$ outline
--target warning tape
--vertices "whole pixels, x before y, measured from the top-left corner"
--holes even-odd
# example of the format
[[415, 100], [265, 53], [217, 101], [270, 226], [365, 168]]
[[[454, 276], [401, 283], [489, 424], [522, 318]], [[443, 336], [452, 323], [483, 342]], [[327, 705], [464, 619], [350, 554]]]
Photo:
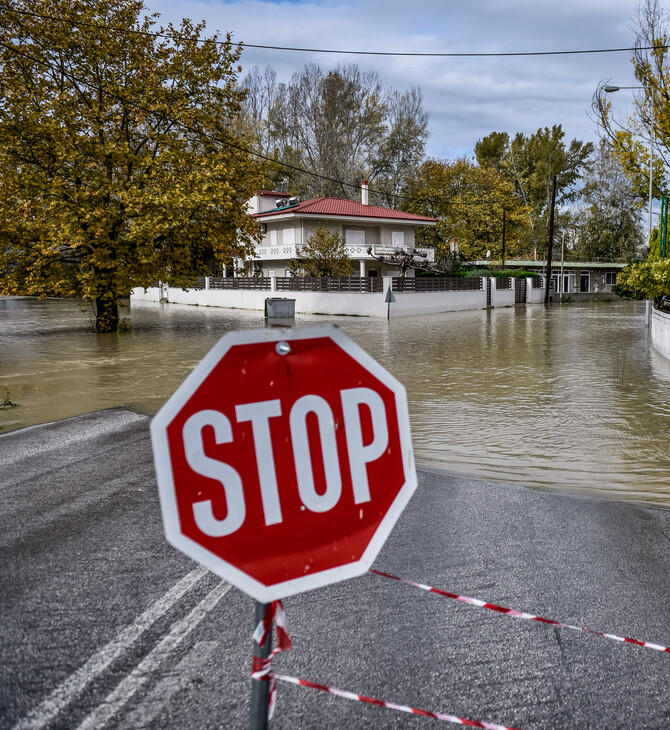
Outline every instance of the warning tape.
[[276, 681], [281, 681], [324, 691], [334, 695], [399, 711], [471, 727], [487, 730], [518, 730], [507, 726], [470, 720], [452, 715], [428, 711], [388, 702], [382, 701], [358, 694], [341, 690], [287, 675], [278, 675], [274, 673], [273, 659], [280, 652], [292, 649], [292, 641], [286, 629], [285, 611], [282, 600], [269, 603], [263, 617], [254, 630], [253, 639], [259, 646], [263, 646], [274, 623], [277, 635], [277, 646], [267, 658], [252, 657], [252, 679], [259, 681], [268, 681], [270, 685], [268, 704], [268, 720], [272, 719], [276, 706]]
[[362, 695], [342, 690], [295, 677], [284, 675], [276, 675], [276, 680], [323, 691], [347, 699], [371, 704], [402, 712], [423, 716], [456, 724], [488, 730], [516, 730], [513, 728], [497, 724], [475, 721], [448, 714], [432, 712], [411, 707], [383, 701]]
[[272, 719], [276, 705], [276, 678], [273, 667], [273, 659], [279, 652], [292, 650], [292, 641], [286, 630], [285, 612], [283, 602], [280, 600], [269, 603], [263, 617], [254, 630], [253, 639], [260, 647], [264, 645], [270, 632], [271, 633], [274, 620], [277, 636], [277, 646], [267, 658], [252, 656], [252, 679], [259, 681], [266, 681], [270, 683], [268, 701], [268, 719]]
[[376, 575], [394, 580], [448, 598], [481, 608], [487, 609], [516, 618], [529, 620], [606, 638], [619, 642], [631, 644], [663, 652], [670, 653], [670, 648], [665, 646], [654, 643], [597, 631], [576, 626], [545, 618], [535, 615], [503, 607], [492, 603], [442, 590], [434, 587], [404, 579], [391, 574], [372, 569], [369, 571]]

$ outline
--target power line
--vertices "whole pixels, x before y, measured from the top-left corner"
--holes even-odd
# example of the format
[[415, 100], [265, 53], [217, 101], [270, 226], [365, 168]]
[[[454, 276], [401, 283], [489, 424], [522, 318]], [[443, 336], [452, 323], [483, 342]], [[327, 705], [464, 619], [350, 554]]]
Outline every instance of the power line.
[[[414, 52], [313, 48], [248, 43], [241, 41], [237, 44], [242, 48], [252, 48], [265, 50], [344, 55], [394, 57], [459, 58], [529, 57], [596, 54], [668, 49], [668, 45], [565, 50], [545, 51], [478, 52]], [[126, 28], [76, 19], [58, 17], [27, 10], [14, 9], [10, 12], [67, 24], [123, 33], [140, 35], [176, 41], [180, 40], [180, 35], [146, 31]], [[220, 41], [213, 39], [197, 39], [197, 44], [236, 45], [233, 41]]]
[[240, 45], [244, 48], [251, 48], [284, 51], [367, 56], [423, 57], [436, 58], [484, 58], [507, 57], [525, 57], [575, 55], [628, 52], [643, 50], [666, 49], [670, 46], [649, 46], [600, 49], [567, 50], [549, 51], [487, 52], [406, 52], [384, 51], [365, 51], [338, 49], [325, 49], [252, 44], [240, 41]]

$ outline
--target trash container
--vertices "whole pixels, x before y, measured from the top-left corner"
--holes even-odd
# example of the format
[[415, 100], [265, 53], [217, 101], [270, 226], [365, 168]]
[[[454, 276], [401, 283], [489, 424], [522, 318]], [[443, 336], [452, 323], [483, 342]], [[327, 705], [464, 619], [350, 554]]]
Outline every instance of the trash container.
[[281, 298], [265, 298], [265, 316], [269, 318], [293, 318], [295, 315], [295, 299]]

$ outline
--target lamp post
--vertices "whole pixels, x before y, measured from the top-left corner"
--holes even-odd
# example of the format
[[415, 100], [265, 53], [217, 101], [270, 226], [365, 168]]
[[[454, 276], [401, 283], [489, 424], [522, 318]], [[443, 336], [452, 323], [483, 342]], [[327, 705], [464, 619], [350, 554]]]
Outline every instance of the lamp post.
[[564, 230], [562, 233], [561, 265], [560, 274], [560, 283], [559, 290], [561, 295], [565, 293], [564, 278], [564, 260], [565, 238], [566, 233]]
[[648, 86], [623, 86], [607, 85], [602, 88], [607, 93], [611, 93], [619, 91], [620, 89], [647, 90], [651, 91], [651, 127], [649, 153], [650, 153], [649, 168], [649, 190], [648, 213], [648, 244], [651, 245], [652, 225], [652, 196], [653, 174], [653, 158], [654, 136], [655, 124], [654, 101], [654, 87]]

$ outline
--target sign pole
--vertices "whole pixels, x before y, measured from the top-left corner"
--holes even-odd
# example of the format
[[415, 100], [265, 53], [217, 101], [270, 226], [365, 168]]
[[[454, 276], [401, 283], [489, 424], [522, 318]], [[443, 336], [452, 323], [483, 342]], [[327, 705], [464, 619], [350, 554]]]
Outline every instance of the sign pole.
[[[250, 716], [250, 730], [267, 730], [269, 721], [268, 715], [269, 713], [270, 681], [252, 679], [251, 705]], [[254, 639], [253, 646], [253, 657], [267, 659], [270, 655], [272, 640], [272, 627], [270, 627], [265, 641], [261, 647]], [[255, 615], [254, 630], [263, 620], [269, 605], [255, 601]]]
[[391, 303], [396, 301], [392, 291], [391, 287], [388, 287], [385, 299], [385, 301], [387, 304], [387, 319], [390, 320], [390, 307]]

